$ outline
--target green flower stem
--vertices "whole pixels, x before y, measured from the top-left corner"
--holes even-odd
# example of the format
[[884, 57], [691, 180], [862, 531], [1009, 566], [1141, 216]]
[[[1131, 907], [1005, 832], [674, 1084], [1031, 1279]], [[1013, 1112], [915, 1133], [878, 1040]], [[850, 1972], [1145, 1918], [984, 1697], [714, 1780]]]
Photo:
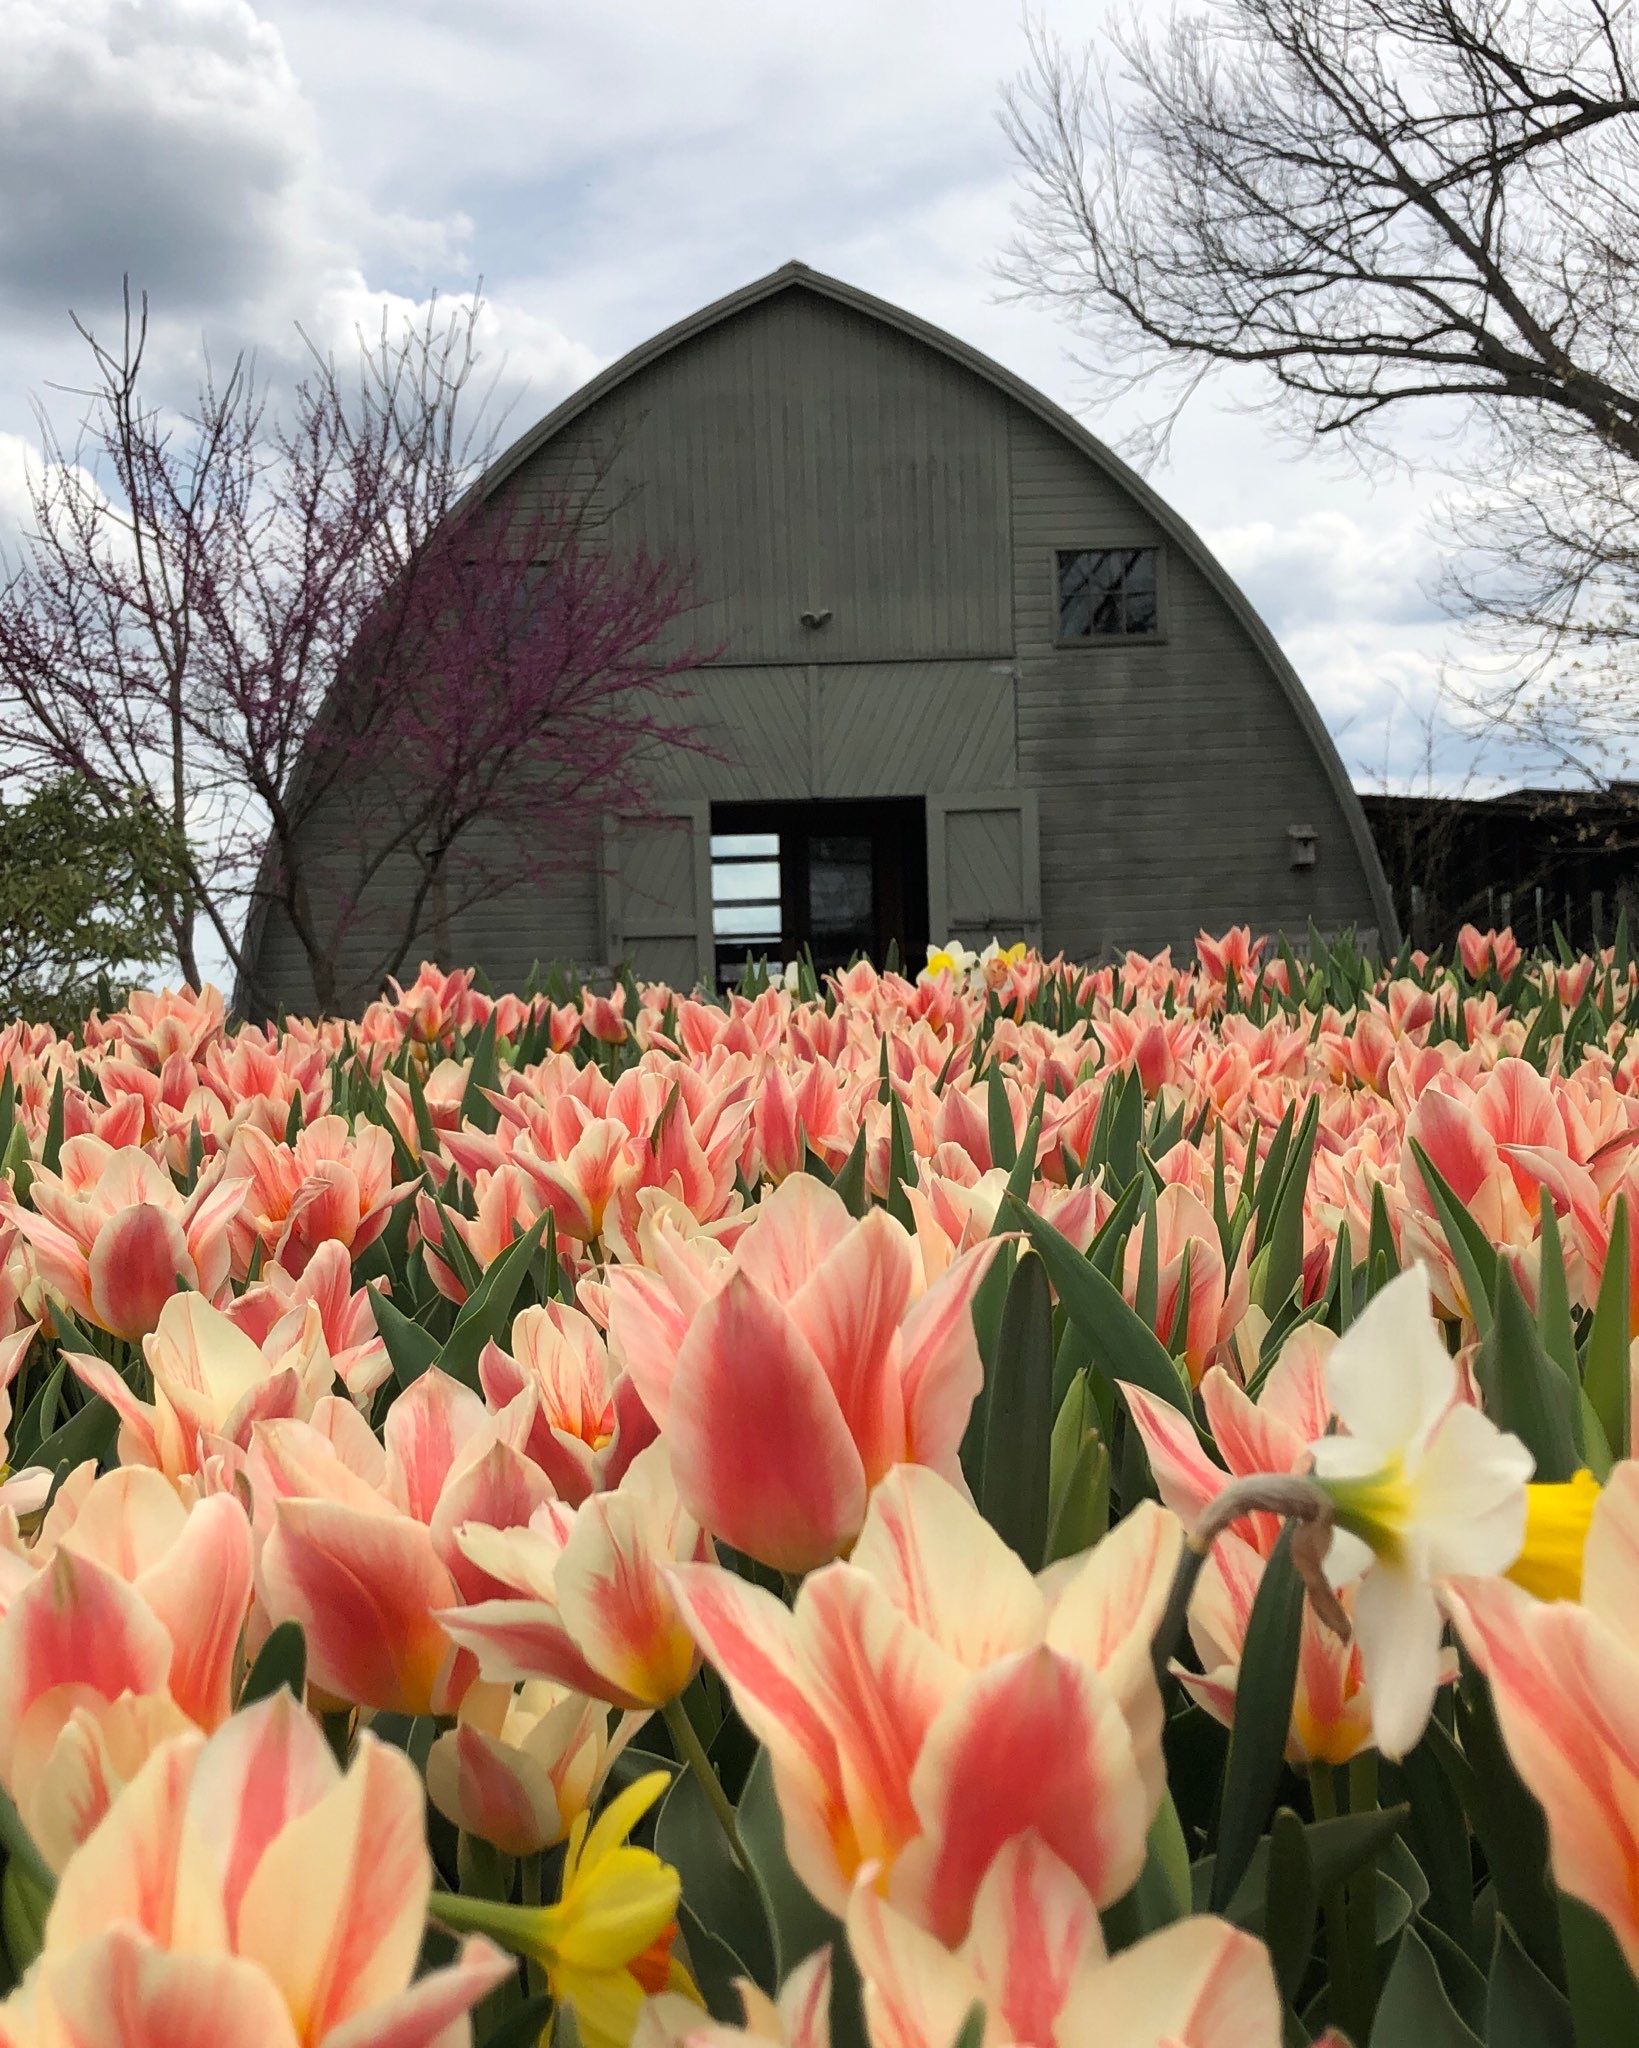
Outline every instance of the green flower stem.
[[[1376, 1860], [1370, 1859], [1349, 1879], [1347, 1913], [1351, 1987], [1354, 1999], [1356, 2039], [1368, 2039], [1378, 1998], [1376, 1925]], [[1357, 1814], [1375, 1810], [1378, 1804], [1378, 1761], [1375, 1751], [1366, 1751], [1353, 1758], [1348, 1771], [1349, 1812]]]
[[740, 1867], [749, 1874], [751, 1866], [740, 1838], [734, 1809], [721, 1784], [680, 1698], [674, 1697], [664, 1705], [663, 1716], [679, 1759], [695, 1775], [723, 1830], [732, 1852]]
[[[1329, 1889], [1323, 1902], [1328, 1967], [1331, 1995], [1328, 2005], [1328, 2017], [1341, 2026], [1352, 2013], [1350, 1957], [1345, 1888], [1340, 1884]], [[1337, 1817], [1338, 1805], [1332, 1765], [1317, 1760], [1308, 1765], [1308, 1777], [1316, 1822]]]
[[[522, 1903], [527, 1908], [539, 1908], [542, 1902], [543, 1853], [538, 1851], [520, 1858], [520, 1886]], [[531, 1955], [525, 1959], [529, 1991], [533, 1994], [543, 1993], [547, 1988], [545, 1971], [537, 1957]]]

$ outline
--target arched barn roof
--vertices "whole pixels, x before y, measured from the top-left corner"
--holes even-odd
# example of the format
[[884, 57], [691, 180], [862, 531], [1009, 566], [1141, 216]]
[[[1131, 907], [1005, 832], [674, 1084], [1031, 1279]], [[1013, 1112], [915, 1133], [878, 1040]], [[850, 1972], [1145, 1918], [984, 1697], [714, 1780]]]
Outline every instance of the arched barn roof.
[[[788, 292], [805, 292], [903, 336], [975, 377], [1039, 421], [1141, 508], [1181, 558], [1187, 560], [1244, 634], [1288, 704], [1337, 804], [1364, 879], [1383, 944], [1398, 944], [1398, 928], [1391, 895], [1365, 813], [1313, 701], [1268, 628], [1240, 588], [1188, 523], [1142, 478], [1074, 418], [1020, 378], [964, 342], [899, 307], [793, 260], [705, 307], [649, 339], [589, 380], [503, 451], [475, 483], [467, 502], [489, 498], [536, 454], [590, 410], [654, 364], [747, 311]], [[247, 962], [261, 963], [269, 917], [268, 900], [259, 894], [248, 921], [244, 945]], [[251, 991], [243, 976], [234, 1000], [240, 1005]]]
[[955, 336], [880, 298], [793, 261], [719, 299], [639, 345], [586, 383], [510, 445], [475, 484], [475, 495], [488, 498], [526, 461], [580, 416], [647, 367], [715, 327], [785, 291], [802, 289], [896, 330], [971, 372], [1049, 425], [1142, 506], [1181, 554], [1190, 560], [1246, 632], [1283, 690], [1339, 803], [1369, 885], [1383, 942], [1393, 946], [1399, 933], [1392, 898], [1370, 828], [1341, 759], [1311, 697], [1262, 618], [1194, 529], [1143, 479], [1073, 417], [1019, 377]]

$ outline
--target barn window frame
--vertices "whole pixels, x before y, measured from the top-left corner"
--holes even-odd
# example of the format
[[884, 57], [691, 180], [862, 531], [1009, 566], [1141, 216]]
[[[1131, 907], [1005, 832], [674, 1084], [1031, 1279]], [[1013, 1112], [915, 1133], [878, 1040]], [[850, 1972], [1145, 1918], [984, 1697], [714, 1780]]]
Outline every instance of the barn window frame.
[[[1061, 650], [1085, 650], [1163, 646], [1168, 640], [1168, 597], [1167, 550], [1159, 540], [1116, 540], [1104, 539], [1056, 543], [1048, 555], [1048, 589], [1053, 621], [1053, 645]], [[1131, 554], [1148, 553], [1154, 557], [1156, 627], [1152, 630], [1067, 634], [1063, 628], [1062, 575], [1061, 563], [1065, 557], [1096, 554]]]

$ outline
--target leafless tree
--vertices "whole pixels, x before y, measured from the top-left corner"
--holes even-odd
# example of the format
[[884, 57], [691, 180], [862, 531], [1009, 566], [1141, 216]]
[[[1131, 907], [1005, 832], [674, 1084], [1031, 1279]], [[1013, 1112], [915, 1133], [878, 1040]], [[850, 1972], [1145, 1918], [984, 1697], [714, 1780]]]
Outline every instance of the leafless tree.
[[42, 415], [44, 458], [33, 480], [32, 530], [0, 590], [0, 748], [41, 778], [71, 772], [114, 813], [135, 804], [164, 819], [183, 851], [171, 936], [179, 972], [198, 982], [200, 927], [208, 927], [256, 1004], [246, 920], [276, 908], [298, 939], [322, 1008], [373, 989], [457, 912], [583, 853], [598, 815], [644, 808], [644, 767], [652, 742], [689, 743], [676, 680], [701, 657], [680, 631], [690, 604], [678, 567], [614, 549], [586, 493], [521, 510], [472, 490], [492, 447], [471, 399], [477, 305], [364, 337], [349, 371], [316, 350], [282, 411], [268, 404], [248, 358], [204, 379], [187, 414], [162, 406], [144, 369], [148, 311], [127, 294], [124, 328], [111, 345], [80, 325], [94, 370], [78, 440], [65, 444]]
[[1062, 307], [1088, 343], [1089, 370], [1117, 387], [1149, 382], [1163, 397], [1147, 424], [1150, 446], [1160, 446], [1193, 388], [1218, 364], [1261, 372], [1270, 409], [1295, 432], [1371, 457], [1404, 449], [1394, 423], [1411, 415], [1466, 436], [1448, 459], [1463, 483], [1444, 532], [1451, 595], [1498, 635], [1509, 678], [1501, 706], [1580, 759], [1611, 736], [1612, 720], [1566, 672], [1569, 654], [1596, 656], [1606, 664], [1594, 696], [1616, 690], [1632, 718], [1639, 559], [1639, 85], [1628, 6], [1600, 0], [1221, 0], [1160, 27], [1116, 26], [1105, 66], [1033, 29], [1029, 68], [1007, 97], [1003, 118], [1024, 170], [1025, 193], [1005, 272], [1022, 292]]

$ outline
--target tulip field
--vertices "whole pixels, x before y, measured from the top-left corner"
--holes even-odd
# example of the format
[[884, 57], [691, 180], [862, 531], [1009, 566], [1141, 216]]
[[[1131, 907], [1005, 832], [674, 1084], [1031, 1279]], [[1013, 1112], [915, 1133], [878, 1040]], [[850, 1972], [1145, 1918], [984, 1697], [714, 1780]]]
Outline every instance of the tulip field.
[[430, 966], [352, 1019], [235, 1024], [214, 992], [142, 993], [69, 1036], [17, 1020], [0, 1041], [0, 2048], [828, 2048], [1602, 2048], [1639, 2039], [1639, 1488], [1632, 1381], [1639, 1308], [1639, 969], [1625, 935], [1591, 958], [1465, 929], [1454, 958], [1225, 938], [1092, 969], [1000, 947], [937, 950], [919, 971], [756, 969], [727, 997], [624, 981], [598, 994], [560, 971], [518, 996]]

